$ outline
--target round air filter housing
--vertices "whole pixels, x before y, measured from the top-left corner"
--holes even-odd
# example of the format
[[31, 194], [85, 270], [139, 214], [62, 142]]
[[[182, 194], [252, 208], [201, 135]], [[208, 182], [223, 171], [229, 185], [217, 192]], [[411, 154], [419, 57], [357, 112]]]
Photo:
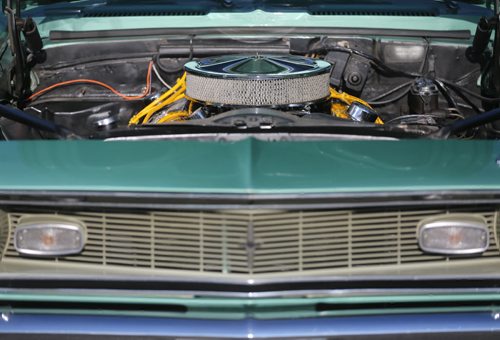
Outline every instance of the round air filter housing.
[[207, 58], [199, 61], [192, 61], [185, 64], [186, 78], [186, 93], [191, 99], [213, 105], [252, 106], [279, 106], [312, 103], [326, 98], [330, 95], [329, 88], [329, 79], [332, 66], [328, 62], [314, 59], [288, 55], [233, 55]]

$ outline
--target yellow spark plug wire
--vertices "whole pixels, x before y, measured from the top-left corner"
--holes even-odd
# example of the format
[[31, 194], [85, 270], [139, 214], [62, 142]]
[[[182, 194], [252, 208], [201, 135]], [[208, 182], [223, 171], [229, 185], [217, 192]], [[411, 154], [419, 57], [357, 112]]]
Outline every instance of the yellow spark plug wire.
[[[350, 106], [353, 102], [357, 102], [369, 108], [373, 108], [366, 102], [361, 99], [354, 96], [348, 94], [344, 92], [342, 93], [337, 92], [334, 88], [330, 88], [330, 94], [332, 99], [336, 99]], [[344, 105], [343, 108], [337, 103], [332, 103], [331, 109], [331, 113], [335, 115], [340, 118], [348, 119], [349, 117], [347, 113], [347, 109]], [[384, 124], [379, 116], [375, 122], [377, 124]]]
[[152, 102], [129, 120], [129, 125], [135, 125], [139, 123], [142, 118], [148, 118], [143, 120], [143, 124], [147, 122], [155, 112], [179, 99], [183, 98], [186, 87], [185, 78], [186, 80], [186, 73], [184, 73], [181, 78], [179, 78], [174, 86]]
[[175, 121], [181, 119], [188, 118], [190, 115], [190, 113], [186, 111], [175, 111], [168, 113], [168, 114], [160, 119], [157, 123], [160, 124], [167, 122]]
[[152, 116], [157, 112], [166, 106], [171, 104], [181, 99], [185, 98], [185, 93], [181, 93], [175, 97], [171, 97], [154, 108], [154, 110], [150, 110], [146, 116], [145, 116], [143, 121], [142, 124], [147, 124]]
[[348, 106], [344, 103], [338, 102], [333, 102], [331, 105], [331, 114], [339, 118], [346, 119], [351, 119], [349, 115], [347, 113]]

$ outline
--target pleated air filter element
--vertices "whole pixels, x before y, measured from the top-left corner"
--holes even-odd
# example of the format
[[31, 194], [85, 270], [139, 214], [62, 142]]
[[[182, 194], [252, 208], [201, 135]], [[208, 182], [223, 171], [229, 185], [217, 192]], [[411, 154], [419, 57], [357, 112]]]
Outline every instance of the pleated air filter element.
[[329, 96], [329, 80], [331, 64], [321, 60], [288, 55], [279, 56], [275, 55], [234, 55], [210, 58], [189, 62], [184, 66], [187, 74], [186, 83], [186, 93], [191, 99], [213, 105], [256, 106], [275, 106], [311, 103], [321, 100]]

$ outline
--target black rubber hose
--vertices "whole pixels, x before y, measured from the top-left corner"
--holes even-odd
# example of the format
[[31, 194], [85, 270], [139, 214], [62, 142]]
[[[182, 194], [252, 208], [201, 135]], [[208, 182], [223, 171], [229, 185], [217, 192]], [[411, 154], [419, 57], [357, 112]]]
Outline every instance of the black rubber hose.
[[34, 20], [29, 16], [25, 21], [23, 28], [23, 32], [25, 36], [26, 43], [29, 49], [34, 52], [40, 52], [43, 48], [43, 43], [37, 26]]
[[450, 94], [441, 81], [434, 79], [433, 78], [433, 82], [437, 87], [439, 91], [443, 96], [447, 102], [448, 103], [448, 107], [457, 109], [458, 111], [458, 105], [457, 103]]
[[449, 87], [452, 91], [456, 93], [466, 104], [476, 112], [476, 113], [481, 114], [482, 112], [470, 99], [457, 88]]
[[29, 84], [29, 74], [26, 70], [26, 64], [25, 59], [24, 52], [21, 45], [20, 36], [19, 32], [16, 25], [16, 19], [15, 12], [10, 8], [6, 7], [5, 12], [7, 16], [7, 24], [9, 36], [10, 47], [15, 57], [14, 69], [15, 71], [14, 75], [15, 83], [14, 95], [20, 99], [20, 101], [23, 101], [26, 91], [26, 84]]
[[438, 79], [445, 85], [453, 90], [457, 90], [462, 92], [482, 101], [490, 103], [500, 103], [500, 98], [493, 98], [481, 96], [481, 95], [474, 92], [464, 87], [455, 84], [449, 81], [442, 79]]
[[472, 128], [484, 125], [495, 121], [500, 119], [500, 107], [474, 116], [469, 118], [457, 121], [450, 125], [444, 127], [438, 132], [433, 136], [440, 138], [447, 138], [451, 135], [466, 131]]
[[34, 115], [13, 107], [5, 105], [0, 104], [0, 115], [6, 118], [28, 126], [35, 128], [35, 129], [49, 132], [54, 133], [58, 135], [63, 135], [67, 133], [63, 128], [53, 122], [46, 120]]
[[413, 81], [406, 82], [396, 87], [392, 88], [392, 89], [373, 98], [366, 100], [368, 103], [373, 102], [379, 101], [379, 100], [384, 98], [391, 94], [396, 92], [406, 87], [409, 87], [407, 88], [405, 93], [407, 93], [409, 89], [409, 88], [413, 83], [415, 81], [411, 80]]
[[478, 23], [474, 37], [474, 39], [471, 47], [466, 50], [466, 55], [470, 62], [479, 62], [490, 41], [490, 39], [493, 27], [490, 23], [488, 19], [483, 16]]
[[396, 96], [386, 100], [382, 101], [369, 101], [368, 104], [372, 106], [382, 106], [390, 104], [395, 102], [401, 99], [408, 94], [408, 93], [410, 89], [409, 88], [402, 92]]

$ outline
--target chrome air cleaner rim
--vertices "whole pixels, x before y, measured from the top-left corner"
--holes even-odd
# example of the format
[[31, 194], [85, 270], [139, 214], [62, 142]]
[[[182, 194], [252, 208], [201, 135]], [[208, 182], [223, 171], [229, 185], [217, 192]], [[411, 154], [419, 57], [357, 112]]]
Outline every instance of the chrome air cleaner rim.
[[186, 93], [188, 97], [200, 102], [242, 106], [274, 106], [315, 102], [329, 96], [329, 76], [332, 65], [321, 60], [288, 55], [234, 55], [209, 58], [188, 62], [185, 66], [186, 74]]

